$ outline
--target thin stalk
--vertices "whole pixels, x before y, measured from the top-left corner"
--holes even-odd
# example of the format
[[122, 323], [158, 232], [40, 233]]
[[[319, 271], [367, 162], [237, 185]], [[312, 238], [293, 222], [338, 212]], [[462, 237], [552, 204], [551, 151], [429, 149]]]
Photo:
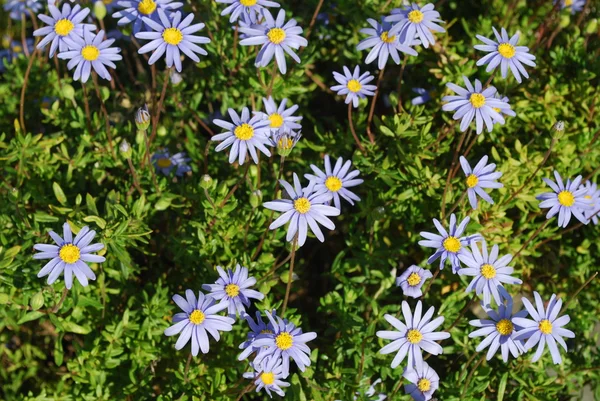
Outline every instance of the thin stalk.
[[366, 151], [362, 144], [361, 145], [360, 140], [357, 135], [354, 126], [352, 118], [352, 103], [351, 101], [348, 105], [348, 120], [351, 132], [356, 143], [358, 147], [363, 154], [364, 155], [366, 155]]
[[157, 108], [153, 117], [152, 126], [152, 131], [146, 152], [150, 152], [150, 147], [156, 135], [161, 112], [167, 88], [169, 81], [169, 75], [172, 67], [165, 70], [165, 74], [164, 81], [159, 101]]
[[282, 316], [285, 316], [291, 288], [292, 279], [294, 268], [296, 251], [298, 238], [298, 234], [297, 233], [292, 242], [291, 257], [290, 266], [288, 274], [288, 280], [286, 288], [285, 297], [283, 303], [282, 312]]
[[546, 220], [534, 233], [522, 246], [516, 254], [514, 255], [513, 260], [516, 260], [517, 258], [520, 254], [531, 241], [536, 238], [539, 233], [547, 226], [550, 221], [551, 220]]
[[444, 219], [446, 215], [445, 211], [446, 205], [446, 198], [448, 189], [450, 185], [450, 182], [452, 178], [452, 173], [453, 169], [456, 164], [458, 159], [458, 155], [465, 139], [467, 132], [470, 132], [470, 129], [463, 132], [461, 136], [453, 157], [453, 160], [449, 170], [447, 179], [443, 194], [442, 200], [441, 211], [442, 219]]
[[216, 211], [217, 207], [209, 193], [207, 188], [204, 188], [204, 192], [207, 199], [213, 208], [214, 210], [215, 208]]
[[26, 17], [24, 13], [21, 13], [21, 40], [23, 48], [23, 51], [27, 58], [30, 58], [30, 55], [26, 39]]
[[448, 215], [451, 215], [460, 204], [462, 204], [462, 203], [465, 198], [467, 194], [467, 192], [465, 191], [453, 206], [448, 213]]
[[309, 37], [316, 22], [317, 17], [324, 2], [324, 0], [319, 0], [319, 2], [314, 12], [306, 32], [305, 38], [308, 40]]
[[143, 192], [140, 186], [139, 179], [134, 167], [133, 163], [130, 157], [128, 157], [127, 160], [133, 179], [135, 188], [137, 189], [141, 197], [142, 195], [143, 197]]
[[465, 399], [465, 396], [468, 386], [469, 385], [473, 375], [477, 369], [482, 363], [485, 359], [487, 353], [483, 352], [481, 357], [478, 361], [474, 366], [467, 376], [461, 395], [461, 399]]
[[428, 284], [424, 291], [423, 290], [422, 295], [420, 298], [423, 299], [429, 290], [433, 282], [437, 277], [440, 273], [441, 271], [439, 268], [434, 274], [432, 278], [430, 279]]
[[401, 92], [403, 76], [404, 72], [407, 62], [407, 57], [405, 56], [403, 61], [402, 64], [399, 76], [398, 87], [397, 86], [398, 106], [398, 113], [399, 113], [403, 112], [402, 99]]
[[96, 94], [100, 102], [101, 106], [101, 110], [104, 115], [105, 123], [105, 128], [108, 142], [110, 151], [114, 158], [116, 159], [116, 154], [112, 142], [113, 142], [112, 135], [110, 127], [109, 117], [100, 89], [98, 82], [97, 76], [94, 71], [92, 74], [92, 80], [94, 84]]
[[380, 87], [384, 74], [385, 68], [380, 70], [377, 82], [376, 87], [375, 93], [373, 97], [367, 121], [367, 134], [371, 143], [375, 143], [375, 139], [374, 135], [371, 130], [370, 126], [373, 119], [377, 98], [380, 91]]
[[29, 78], [32, 67], [33, 61], [35, 60], [35, 56], [38, 51], [36, 47], [33, 54], [29, 59], [28, 65], [25, 73], [23, 86], [21, 90], [20, 103], [20, 109], [19, 116], [21, 128], [22, 132], [24, 133], [28, 132], [26, 130], [24, 117], [25, 99], [26, 90], [28, 85]]
[[65, 300], [68, 293], [68, 289], [65, 287], [63, 290], [62, 295], [59, 301], [53, 308], [51, 312], [56, 314], [61, 307]]
[[85, 83], [82, 83], [82, 87], [84, 96], [84, 108], [86, 116], [86, 123], [88, 131], [92, 137], [94, 134], [91, 125], [91, 117], [89, 105], [87, 87]]
[[58, 61], [57, 54], [55, 54], [53, 58], [57, 75], [57, 79], [59, 86], [59, 87], [62, 91], [62, 83], [61, 79], [60, 66]]
[[564, 306], [562, 310], [565, 311], [567, 310], [572, 301], [574, 301], [578, 295], [587, 285], [593, 281], [598, 274], [598, 272], [595, 272], [589, 279], [584, 282], [573, 295], [574, 296], [569, 297], [568, 301], [567, 302]]
[[192, 354], [190, 353], [187, 360], [185, 369], [184, 373], [185, 379], [185, 383], [188, 383], [189, 381], [188, 375], [192, 358]]
[[[154, 167], [152, 165], [150, 155], [150, 151], [149, 140], [147, 134], [147, 130], [143, 130], [146, 149], [147, 149], [145, 153], [147, 163], [148, 163], [151, 173], [153, 184], [157, 193], [160, 195], [161, 193], [160, 189], [158, 185]], [[143, 164], [142, 162], [142, 166], [143, 168]]]
[[271, 96], [274, 83], [275, 80], [277, 76], [277, 64], [275, 63], [273, 63], [273, 67], [271, 73], [272, 77], [267, 90], [267, 97], [269, 97]]

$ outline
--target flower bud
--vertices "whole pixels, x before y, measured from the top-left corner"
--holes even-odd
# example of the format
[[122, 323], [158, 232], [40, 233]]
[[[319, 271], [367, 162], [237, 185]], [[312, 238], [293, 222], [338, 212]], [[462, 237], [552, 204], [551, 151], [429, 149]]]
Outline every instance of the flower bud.
[[183, 78], [179, 73], [174, 70], [172, 70], [170, 74], [170, 80], [173, 85], [177, 85], [182, 82]]
[[30, 300], [30, 304], [31, 308], [35, 311], [40, 309], [44, 304], [44, 297], [42, 292], [40, 291], [35, 294]]
[[130, 158], [132, 153], [132, 150], [130, 145], [127, 141], [126, 139], [123, 139], [120, 144], [119, 149], [125, 158]]
[[252, 192], [249, 199], [250, 203], [253, 208], [257, 208], [262, 202], [262, 197], [263, 199], [262, 193], [260, 190], [256, 190]]
[[212, 186], [213, 180], [208, 174], [204, 174], [201, 178], [200, 186], [205, 189], [208, 189]]
[[290, 130], [289, 132], [285, 132], [281, 130], [272, 135], [272, 140], [273, 144], [277, 149], [277, 153], [281, 156], [286, 157], [289, 155], [296, 144], [301, 137], [301, 133], [296, 133]]
[[97, 19], [99, 20], [103, 20], [107, 13], [107, 11], [106, 6], [103, 1], [99, 0], [100, 1], [95, 1], [93, 5], [93, 12]]
[[565, 125], [564, 121], [559, 121], [555, 123], [554, 128], [557, 131], [562, 132], [564, 129], [564, 125]]
[[63, 84], [62, 90], [62, 94], [65, 98], [69, 100], [73, 100], [74, 98], [75, 92], [74, 87], [68, 84]]
[[136, 113], [135, 116], [135, 120], [138, 130], [146, 131], [150, 125], [151, 120], [150, 118], [150, 114], [148, 110], [148, 106], [144, 104], [144, 107], [139, 108]]

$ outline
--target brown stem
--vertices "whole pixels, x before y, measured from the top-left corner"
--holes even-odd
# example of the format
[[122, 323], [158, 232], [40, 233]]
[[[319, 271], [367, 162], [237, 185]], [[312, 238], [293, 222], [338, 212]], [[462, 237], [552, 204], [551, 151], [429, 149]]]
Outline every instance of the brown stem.
[[448, 215], [451, 215], [455, 210], [463, 201], [465, 198], [467, 194], [467, 192], [465, 191], [453, 206], [449, 212], [448, 211]]
[[[238, 29], [239, 29], [237, 25], [236, 24], [234, 32], [233, 47], [233, 52], [232, 59], [234, 60], [236, 59], [238, 43], [239, 32]], [[230, 73], [231, 76], [233, 71], [233, 69]]]
[[24, 53], [27, 58], [30, 58], [30, 55], [26, 39], [26, 17], [24, 13], [21, 13], [21, 39]]
[[188, 375], [192, 358], [192, 354], [190, 353], [187, 360], [185, 369], [184, 373], [185, 379], [185, 383], [188, 383], [189, 381]]
[[298, 239], [298, 235], [297, 233], [292, 242], [291, 257], [290, 266], [288, 274], [288, 280], [286, 288], [285, 297], [283, 302], [282, 311], [282, 316], [285, 316], [286, 311], [290, 293], [293, 273], [295, 261], [295, 257]]
[[398, 85], [397, 89], [398, 103], [398, 113], [401, 113], [403, 110], [402, 99], [401, 92], [403, 76], [404, 72], [407, 62], [407, 56], [405, 56], [401, 66], [401, 70], [400, 71]]
[[208, 188], [204, 188], [204, 192], [207, 199], [211, 205], [216, 211], [217, 207], [214, 202], [207, 189]]
[[137, 189], [141, 197], [142, 195], [143, 197], [143, 192], [141, 188], [139, 183], [139, 179], [135, 170], [134, 166], [130, 157], [128, 157], [127, 160], [133, 179], [135, 188]]
[[21, 129], [24, 134], [27, 132], [26, 129], [24, 117], [25, 97], [26, 91], [33, 62], [35, 60], [35, 56], [38, 51], [36, 47], [33, 54], [29, 59], [28, 65], [25, 73], [23, 86], [21, 89], [20, 104], [20, 108], [19, 117], [20, 121]]
[[457, 317], [451, 325], [451, 326], [445, 331], [450, 332], [452, 328], [454, 328], [459, 321], [465, 314], [469, 308], [472, 302], [476, 300], [478, 295], [474, 294], [472, 298], [468, 300], [464, 307], [462, 309]]
[[450, 169], [449, 169], [446, 183], [443, 194], [442, 200], [441, 211], [442, 219], [444, 219], [446, 215], [445, 211], [446, 205], [446, 198], [448, 189], [450, 185], [450, 182], [452, 178], [452, 173], [453, 169], [456, 164], [458, 159], [458, 155], [465, 139], [467, 132], [470, 132], [470, 129], [463, 132], [461, 136], [453, 157], [453, 160]]
[[219, 208], [223, 208], [223, 207], [227, 202], [229, 199], [235, 192], [243, 181], [245, 181], [250, 165], [248, 161], [244, 172], [244, 173], [242, 177], [227, 194], [223, 201], [219, 204]]
[[147, 149], [145, 153], [146, 158], [146, 162], [148, 163], [151, 173], [153, 184], [157, 193], [160, 195], [161, 193], [160, 189], [158, 185], [154, 167], [153, 167], [151, 162], [149, 141], [147, 134], [147, 130], [144, 129], [143, 131], [146, 149]]
[[306, 31], [306, 36], [304, 37], [308, 40], [309, 37], [315, 24], [320, 10], [324, 2], [324, 0], [319, 0], [319, 2], [314, 12], [309, 25]]
[[167, 87], [169, 82], [169, 76], [172, 66], [165, 71], [164, 81], [163, 85], [158, 105], [154, 116], [152, 120], [152, 131], [146, 151], [146, 152], [150, 152], [150, 147], [156, 135], [161, 112], [166, 92]]
[[370, 126], [373, 119], [375, 108], [377, 98], [380, 91], [380, 87], [384, 74], [385, 68], [380, 70], [377, 82], [376, 87], [375, 93], [373, 97], [368, 117], [367, 122], [367, 132], [369, 139], [371, 143], [375, 143], [375, 139], [374, 135], [371, 130]]
[[110, 151], [114, 158], [116, 159], [116, 154], [113, 146], [113, 142], [112, 135], [110, 127], [109, 117], [100, 89], [98, 82], [97, 74], [94, 72], [92, 72], [92, 80], [94, 84], [96, 94], [100, 102], [101, 106], [102, 113], [104, 114], [105, 124], [105, 128], [108, 142]]
[[84, 98], [84, 106], [86, 117], [86, 123], [88, 131], [92, 137], [94, 134], [91, 125], [91, 117], [88, 99], [88, 95], [86, 83], [82, 83], [82, 86]]
[[267, 90], [267, 97], [270, 97], [271, 95], [275, 79], [276, 79], [277, 73], [277, 64], [275, 63], [274, 62], [273, 67], [271, 73], [272, 77]]
[[544, 32], [546, 28], [554, 13], [558, 11], [563, 1], [557, 1], [552, 8], [548, 13], [540, 25], [539, 25], [534, 34], [534, 37], [537, 39], [533, 47], [532, 45], [531, 53], [535, 52], [540, 44], [544, 36]]
[[584, 178], [582, 182], [584, 183], [590, 180], [600, 169], [600, 165], [594, 169], [589, 175]]
[[56, 314], [61, 307], [65, 300], [68, 293], [68, 289], [65, 287], [63, 290], [62, 295], [59, 301], [53, 308], [51, 312]]
[[522, 246], [512, 259], [516, 260], [519, 255], [532, 240], [537, 237], [537, 236], [547, 225], [550, 221], [551, 220], [546, 220], [534, 233]]
[[441, 271], [439, 268], [434, 274], [432, 278], [430, 279], [428, 284], [426, 288], [422, 293], [422, 296], [419, 298], [423, 299], [429, 290], [433, 282], [437, 277], [440, 273]]
[[58, 61], [57, 54], [55, 54], [53, 58], [55, 66], [56, 72], [57, 70], [57, 79], [59, 86], [59, 87], [62, 91], [62, 83], [61, 79], [60, 66]]
[[567, 302], [561, 310], [566, 311], [571, 303], [571, 302], [575, 300], [579, 293], [590, 283], [591, 283], [598, 274], [598, 272], [595, 272], [589, 279], [584, 282], [573, 295], [574, 296], [569, 297], [568, 301]]
[[484, 360], [486, 356], [486, 353], [484, 352], [481, 357], [470, 372], [469, 373], [465, 381], [465, 384], [462, 391], [461, 395], [461, 399], [465, 399], [465, 396], [468, 386], [469, 385], [473, 375], [477, 369], [481, 364]]
[[362, 144], [361, 144], [360, 140], [357, 135], [355, 130], [352, 118], [352, 103], [351, 101], [348, 105], [348, 120], [351, 132], [358, 147], [363, 154], [364, 155], [366, 155], [366, 151]]

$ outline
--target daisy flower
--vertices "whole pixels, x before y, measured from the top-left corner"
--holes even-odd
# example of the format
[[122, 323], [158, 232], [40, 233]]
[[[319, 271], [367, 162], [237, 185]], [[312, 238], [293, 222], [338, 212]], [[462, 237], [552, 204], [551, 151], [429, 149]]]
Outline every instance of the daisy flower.
[[492, 132], [494, 122], [498, 122], [503, 125], [505, 121], [501, 114], [496, 109], [511, 109], [509, 104], [494, 97], [497, 91], [495, 87], [491, 86], [483, 90], [481, 82], [476, 79], [474, 87], [466, 76], [462, 76], [467, 89], [463, 89], [457, 85], [447, 82], [447, 86], [459, 96], [446, 96], [441, 99], [449, 103], [442, 105], [442, 110], [447, 111], [456, 111], [452, 118], [455, 120], [461, 120], [460, 128], [462, 132], [465, 132], [475, 117], [477, 134], [482, 133], [484, 122], [489, 132]]
[[105, 65], [114, 69], [117, 67], [112, 61], [118, 61], [123, 58], [120, 54], [121, 49], [117, 47], [109, 47], [114, 43], [114, 39], [104, 40], [104, 31], [100, 31], [96, 35], [87, 29], [83, 29], [83, 37], [74, 36], [72, 37], [64, 37], [63, 40], [71, 50], [59, 53], [58, 58], [65, 60], [70, 60], [67, 64], [67, 68], [70, 70], [76, 67], [74, 73], [74, 80], [81, 80], [82, 84], [86, 82], [90, 76], [92, 69], [102, 78], [111, 81], [111, 76]]
[[366, 20], [372, 28], [361, 29], [360, 32], [370, 36], [357, 44], [357, 50], [361, 51], [367, 49], [371, 49], [365, 60], [368, 65], [376, 59], [378, 59], [378, 68], [382, 70], [385, 66], [390, 55], [397, 65], [401, 64], [399, 52], [415, 56], [419, 55], [410, 46], [402, 43], [398, 35], [388, 35], [392, 25], [387, 22], [378, 23], [376, 20], [370, 18]]
[[159, 23], [147, 17], [143, 17], [144, 23], [154, 31], [142, 32], [135, 34], [135, 37], [139, 39], [152, 40], [137, 51], [140, 55], [154, 50], [154, 52], [148, 61], [149, 66], [153, 64], [166, 53], [166, 65], [169, 68], [175, 65], [176, 71], [181, 72], [182, 68], [180, 51], [182, 52], [195, 62], [198, 63], [200, 60], [196, 53], [206, 56], [208, 52], [195, 44], [210, 44], [210, 39], [206, 37], [193, 35], [192, 34], [199, 31], [206, 25], [202, 23], [191, 25], [195, 14], [189, 14], [181, 21], [182, 16], [181, 12], [174, 12], [171, 19], [161, 8], [157, 12], [161, 23]]
[[272, 397], [271, 391], [282, 397], [286, 395], [282, 388], [291, 386], [288, 382], [282, 381], [288, 376], [283, 374], [283, 363], [282, 359], [273, 357], [266, 357], [260, 364], [254, 363], [252, 365], [256, 370], [252, 372], [247, 372], [242, 375], [245, 378], [254, 380], [256, 387], [256, 392], [260, 392], [264, 388], [268, 395]]
[[506, 79], [509, 67], [517, 82], [522, 83], [521, 74], [526, 78], [530, 78], [523, 65], [524, 64], [533, 67], [537, 66], [533, 61], [536, 57], [528, 53], [529, 49], [524, 46], [517, 46], [519, 36], [518, 32], [509, 39], [507, 32], [503, 27], [500, 35], [495, 28], [492, 28], [497, 41], [496, 42], [481, 35], [475, 35], [479, 40], [485, 43], [484, 45], [475, 45], [474, 48], [478, 50], [489, 52], [488, 54], [477, 61], [477, 66], [488, 64], [486, 71], [490, 72], [500, 65], [502, 77]]
[[37, 46], [38, 49], [43, 49], [50, 43], [49, 57], [53, 57], [57, 49], [61, 52], [65, 52], [70, 49], [63, 38], [68, 38], [72, 40], [75, 36], [79, 37], [83, 37], [84, 28], [91, 30], [97, 30], [93, 24], [83, 24], [82, 22], [88, 15], [90, 11], [88, 8], [81, 9], [80, 5], [75, 5], [72, 9], [70, 4], [64, 3], [61, 11], [53, 5], [49, 5], [50, 16], [41, 14], [37, 17], [49, 26], [38, 29], [33, 32], [33, 36], [44, 36]]
[[503, 361], [508, 362], [509, 353], [515, 358], [525, 352], [522, 342], [515, 340], [516, 332], [523, 328], [514, 323], [514, 318], [523, 318], [527, 316], [527, 311], [523, 310], [514, 314], [512, 313], [513, 303], [512, 298], [509, 297], [506, 305], [502, 303], [498, 305], [498, 312], [483, 303], [482, 307], [488, 315], [490, 319], [484, 319], [470, 320], [469, 325], [480, 328], [470, 333], [468, 338], [485, 337], [476, 348], [476, 352], [480, 352], [484, 349], [489, 346], [486, 357], [489, 361], [500, 348]]
[[209, 352], [209, 340], [207, 332], [218, 342], [220, 338], [219, 331], [232, 331], [232, 324], [236, 321], [232, 318], [218, 315], [216, 314], [228, 307], [228, 302], [224, 301], [217, 304], [215, 300], [210, 296], [205, 296], [202, 292], [198, 291], [198, 297], [197, 299], [193, 291], [188, 289], [185, 294], [186, 298], [176, 294], [172, 299], [183, 311], [183, 313], [176, 313], [173, 317], [173, 325], [164, 331], [165, 336], [172, 336], [180, 334], [175, 346], [176, 350], [180, 350], [191, 340], [191, 350], [193, 356], [197, 356], [200, 350], [205, 354]]
[[[510, 109], [509, 100], [508, 96], [503, 96], [498, 93], [496, 93], [493, 97], [503, 102], [507, 105], [508, 105], [508, 108], [505, 107], [501, 108], [494, 108], [494, 110], [498, 113], [503, 116], [505, 115], [512, 116], [512, 117], [516, 116], [516, 112], [514, 110]], [[498, 123], [500, 122], [494, 120], [494, 124]]]
[[456, 217], [453, 213], [450, 217], [450, 224], [449, 231], [446, 231], [437, 219], [432, 220], [440, 235], [427, 232], [420, 233], [424, 240], [419, 241], [419, 245], [436, 249], [435, 253], [427, 259], [428, 264], [431, 264], [440, 257], [440, 269], [443, 269], [446, 260], [449, 259], [455, 274], [461, 266], [460, 262], [459, 255], [468, 254], [468, 250], [464, 249], [473, 242], [483, 238], [478, 234], [467, 236], [462, 236], [470, 219], [468, 216], [456, 227]]
[[360, 68], [357, 64], [352, 74], [346, 66], [343, 67], [344, 75], [337, 72], [333, 72], [334, 79], [340, 84], [333, 86], [330, 89], [337, 92], [338, 95], [346, 95], [345, 103], [348, 104], [352, 102], [354, 107], [357, 108], [359, 104], [359, 99], [367, 98], [365, 96], [374, 96], [377, 87], [374, 85], [366, 85], [375, 78], [368, 71], [360, 75]]
[[113, 18], [119, 18], [117, 24], [121, 26], [129, 24], [133, 22], [133, 33], [134, 35], [141, 31], [150, 30], [148, 25], [144, 18], [148, 18], [157, 23], [160, 23], [160, 18], [158, 12], [160, 10], [166, 13], [169, 13], [182, 7], [184, 3], [178, 2], [172, 2], [172, 0], [124, 0], [118, 1], [117, 5], [124, 8], [123, 10], [117, 12], [112, 15]]
[[409, 383], [405, 384], [405, 393], [410, 394], [413, 399], [417, 401], [427, 401], [431, 399], [433, 394], [439, 387], [439, 377], [437, 374], [427, 363], [423, 362], [422, 366], [416, 369], [409, 366], [403, 373], [403, 377], [406, 378]]
[[216, 267], [220, 277], [215, 284], [205, 284], [201, 287], [205, 290], [210, 291], [210, 296], [217, 300], [227, 301], [229, 304], [228, 311], [229, 315], [235, 316], [236, 313], [241, 315], [245, 312], [245, 308], [250, 306], [250, 299], [262, 300], [264, 297], [263, 293], [248, 288], [256, 284], [256, 279], [253, 277], [248, 277], [248, 269], [237, 264], [235, 270], [227, 269], [227, 273], [219, 266]]
[[495, 181], [500, 178], [503, 174], [502, 172], [495, 172], [496, 164], [492, 163], [487, 165], [488, 156], [484, 155], [477, 164], [474, 169], [471, 169], [470, 165], [464, 156], [460, 156], [460, 163], [466, 177], [467, 191], [470, 204], [473, 209], [477, 209], [478, 202], [477, 199], [477, 195], [489, 203], [494, 204], [492, 198], [485, 192], [484, 188], [502, 188], [504, 185]]
[[27, 18], [30, 18], [30, 13], [36, 13], [40, 11], [43, 6], [41, 1], [37, 0], [8, 0], [4, 5], [4, 10], [8, 12], [11, 19], [16, 20], [21, 20], [23, 15]]
[[233, 164], [237, 158], [241, 166], [245, 161], [248, 152], [256, 165], [258, 163], [257, 148], [264, 154], [270, 157], [271, 153], [266, 147], [270, 142], [269, 135], [270, 131], [269, 124], [269, 120], [263, 120], [260, 116], [256, 115], [251, 118], [248, 108], [244, 107], [240, 116], [233, 109], [229, 108], [228, 112], [233, 123], [218, 119], [213, 120], [214, 124], [226, 130], [226, 132], [215, 135], [210, 139], [213, 141], [223, 141], [214, 149], [218, 152], [231, 146], [229, 157], [229, 163]]
[[484, 305], [490, 304], [492, 295], [498, 306], [501, 304], [503, 299], [509, 299], [510, 296], [504, 288], [502, 283], [511, 284], [522, 284], [522, 280], [510, 276], [514, 271], [513, 267], [506, 266], [512, 261], [512, 255], [505, 255], [498, 259], [498, 254], [499, 250], [498, 245], [494, 245], [489, 255], [485, 240], [482, 240], [482, 253], [480, 253], [476, 242], [471, 244], [472, 253], [466, 252], [457, 256], [468, 268], [461, 268], [458, 272], [459, 275], [475, 276], [464, 292], [470, 293], [475, 288], [477, 296], [483, 294], [483, 301]]
[[182, 176], [185, 172], [191, 171], [191, 167], [186, 164], [192, 159], [186, 157], [186, 153], [182, 151], [171, 156], [168, 150], [164, 149], [161, 149], [152, 156], [151, 160], [156, 170], [166, 176], [168, 176], [175, 169], [176, 176]]
[[435, 38], [431, 31], [443, 33], [446, 30], [437, 23], [445, 23], [440, 18], [440, 13], [434, 10], [434, 5], [430, 3], [421, 8], [415, 3], [404, 8], [392, 10], [391, 15], [384, 19], [388, 22], [397, 22], [388, 34], [393, 35], [399, 35], [405, 38], [404, 43], [411, 43], [418, 38], [426, 49], [431, 45], [435, 44]]
[[292, 105], [288, 108], [286, 108], [288, 99], [283, 99], [278, 107], [271, 96], [267, 98], [263, 98], [263, 103], [265, 107], [265, 112], [254, 112], [254, 114], [261, 116], [261, 118], [269, 121], [272, 133], [280, 130], [287, 131], [301, 129], [302, 127], [298, 122], [302, 120], [302, 116], [295, 116], [294, 114], [298, 109], [299, 105]]
[[586, 193], [584, 196], [584, 198], [591, 202], [591, 208], [588, 210], [584, 210], [584, 215], [589, 223], [590, 219], [596, 226], [598, 223], [598, 212], [600, 209], [600, 191], [597, 186], [597, 184], [587, 181], [584, 186], [582, 183], [580, 188], [586, 188]]
[[49, 275], [47, 282], [51, 286], [58, 278], [60, 274], [64, 272], [65, 285], [67, 289], [71, 289], [74, 275], [83, 287], [88, 286], [88, 280], [96, 280], [95, 274], [85, 262], [97, 263], [101, 263], [105, 261], [105, 257], [91, 254], [104, 248], [103, 243], [91, 243], [97, 233], [85, 226], [80, 230], [73, 240], [72, 232], [69, 223], [64, 223], [63, 228], [63, 238], [51, 230], [49, 234], [57, 245], [35, 244], [33, 248], [41, 252], [33, 256], [34, 259], [51, 259], [39, 272], [36, 277], [40, 278]]
[[590, 220], [585, 217], [584, 211], [591, 209], [591, 200], [585, 198], [587, 191], [586, 187], [582, 188], [580, 186], [582, 179], [581, 175], [577, 176], [572, 182], [569, 178], [565, 185], [560, 175], [555, 169], [554, 174], [556, 182], [547, 178], [543, 178], [544, 182], [555, 192], [543, 193], [535, 198], [541, 201], [539, 208], [550, 208], [546, 216], [547, 220], [558, 214], [558, 227], [566, 227], [570, 221], [572, 215], [584, 224], [588, 224]]
[[301, 328], [297, 328], [294, 324], [277, 316], [273, 316], [268, 311], [264, 311], [271, 323], [274, 330], [272, 334], [265, 334], [256, 339], [253, 344], [257, 347], [266, 347], [264, 350], [257, 354], [253, 364], [260, 364], [264, 358], [269, 357], [276, 359], [282, 359], [282, 373], [285, 378], [289, 373], [289, 363], [292, 358], [300, 370], [304, 372], [306, 367], [310, 365], [310, 348], [305, 344], [315, 339], [318, 335], [313, 332], [303, 333]]
[[415, 265], [411, 265], [400, 277], [396, 278], [396, 285], [402, 288], [404, 295], [414, 298], [420, 298], [423, 294], [421, 288], [426, 280], [432, 277], [432, 275], [430, 271]]
[[324, 243], [324, 237], [319, 225], [320, 224], [331, 230], [335, 229], [335, 224], [326, 216], [338, 216], [341, 210], [324, 204], [331, 200], [331, 195], [328, 193], [316, 193], [313, 191], [314, 183], [309, 184], [309, 186], [303, 189], [297, 176], [294, 172], [293, 178], [294, 182], [294, 187], [284, 180], [280, 180], [280, 183], [291, 199], [281, 199], [263, 203], [263, 206], [268, 209], [284, 213], [269, 225], [269, 229], [273, 230], [289, 222], [286, 239], [289, 243], [298, 235], [297, 246], [303, 246], [307, 237], [308, 227], [317, 238]]
[[292, 150], [302, 136], [300, 132], [295, 132], [291, 130], [287, 131], [281, 130], [272, 133], [270, 139], [271, 145], [277, 149], [277, 153], [281, 156], [286, 157], [290, 154]]
[[414, 105], [421, 105], [431, 100], [432, 96], [430, 92], [424, 88], [412, 88], [412, 91], [418, 95], [418, 96], [412, 99], [411, 102]]
[[360, 173], [359, 170], [350, 171], [352, 164], [351, 159], [344, 162], [342, 157], [338, 158], [335, 165], [332, 170], [329, 155], [324, 155], [325, 173], [313, 164], [309, 165], [315, 174], [305, 174], [305, 178], [309, 180], [314, 186], [314, 193], [326, 193], [332, 196], [335, 207], [341, 211], [341, 204], [340, 197], [343, 198], [353, 206], [355, 201], [360, 201], [360, 198], [348, 189], [349, 188], [362, 184], [365, 180], [357, 178]]
[[285, 74], [287, 69], [285, 57], [285, 53], [289, 54], [297, 63], [300, 63], [300, 59], [293, 49], [298, 50], [301, 46], [306, 47], [308, 43], [306, 39], [300, 36], [303, 31], [301, 27], [297, 26], [297, 22], [292, 18], [285, 24], [285, 10], [280, 10], [275, 21], [268, 10], [264, 9], [263, 14], [265, 21], [263, 25], [259, 28], [249, 27], [241, 27], [239, 31], [249, 36], [240, 41], [240, 45], [262, 45], [255, 62], [256, 67], [266, 67], [275, 55], [277, 65], [281, 74]]
[[585, 6], [586, 2], [586, 0], [555, 0], [554, 3], [560, 2], [561, 4], [561, 9], [570, 9], [572, 15], [580, 11], [582, 11]]
[[418, 302], [413, 315], [407, 301], [402, 301], [402, 312], [406, 324], [391, 315], [387, 314], [383, 317], [398, 331], [379, 331], [376, 333], [377, 337], [393, 341], [378, 351], [382, 354], [387, 354], [398, 351], [391, 364], [391, 368], [396, 368], [404, 359], [408, 354], [408, 366], [421, 370], [423, 363], [422, 350], [434, 355], [442, 354], [443, 348], [434, 341], [446, 339], [450, 337], [450, 333], [444, 332], [433, 332], [444, 322], [444, 317], [440, 316], [431, 321], [435, 308], [431, 306], [428, 311], [422, 317], [422, 304], [419, 300]]
[[560, 344], [567, 353], [567, 346], [563, 338], [574, 338], [575, 334], [571, 331], [562, 327], [569, 323], [570, 319], [569, 315], [565, 315], [558, 317], [562, 304], [562, 300], [557, 298], [553, 293], [546, 310], [540, 294], [534, 291], [534, 296], [537, 310], [528, 299], [522, 298], [524, 305], [532, 319], [522, 318], [514, 318], [513, 321], [524, 329], [518, 331], [514, 340], [527, 340], [525, 344], [525, 350], [531, 350], [537, 343], [537, 349], [532, 360], [533, 363], [540, 359], [547, 344], [551, 354], [553, 362], [558, 365], [563, 361], [556, 343]]
[[[245, 360], [248, 356], [254, 352], [258, 353], [265, 348], [261, 347], [254, 346], [254, 341], [262, 335], [269, 334], [273, 334], [275, 329], [273, 325], [270, 321], [264, 322], [260, 311], [256, 311], [256, 321], [254, 321], [250, 315], [245, 313], [241, 316], [248, 322], [251, 330], [247, 336], [247, 340], [238, 347], [244, 351], [237, 357], [239, 361]], [[274, 309], [271, 314], [276, 317], [276, 312]]]
[[278, 8], [281, 6], [277, 3], [269, 0], [216, 0], [217, 3], [228, 4], [228, 5], [221, 13], [221, 17], [230, 14], [229, 22], [234, 23], [241, 17], [244, 22], [256, 24], [262, 16], [262, 11], [267, 7], [274, 7]]

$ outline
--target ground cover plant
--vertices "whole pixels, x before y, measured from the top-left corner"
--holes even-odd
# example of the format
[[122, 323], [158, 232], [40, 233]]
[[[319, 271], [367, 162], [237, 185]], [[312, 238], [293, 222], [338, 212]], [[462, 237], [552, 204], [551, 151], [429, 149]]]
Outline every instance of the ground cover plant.
[[600, 3], [590, 0], [446, 0], [412, 3], [397, 0], [327, 1], [218, 0], [178, 2], [169, 0], [91, 1], [3, 0], [0, 61], [0, 398], [8, 400], [316, 400], [600, 400], [598, 238], [600, 149], [599, 84], [600, 58]]

